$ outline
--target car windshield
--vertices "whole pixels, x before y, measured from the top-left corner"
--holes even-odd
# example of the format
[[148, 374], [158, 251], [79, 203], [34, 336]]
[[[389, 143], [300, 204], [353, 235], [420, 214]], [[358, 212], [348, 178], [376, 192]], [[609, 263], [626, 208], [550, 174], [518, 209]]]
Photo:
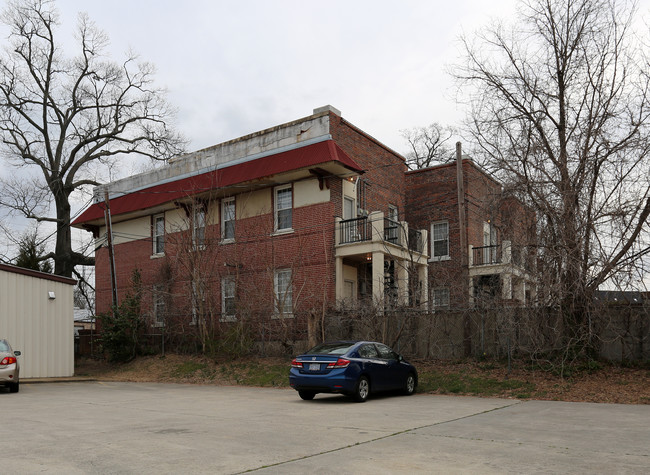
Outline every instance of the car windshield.
[[8, 344], [4, 341], [0, 340], [0, 352], [9, 352], [10, 350]]
[[326, 354], [341, 355], [346, 353], [349, 349], [355, 345], [355, 343], [345, 342], [338, 342], [334, 343], [326, 343], [320, 344], [308, 351], [307, 354]]

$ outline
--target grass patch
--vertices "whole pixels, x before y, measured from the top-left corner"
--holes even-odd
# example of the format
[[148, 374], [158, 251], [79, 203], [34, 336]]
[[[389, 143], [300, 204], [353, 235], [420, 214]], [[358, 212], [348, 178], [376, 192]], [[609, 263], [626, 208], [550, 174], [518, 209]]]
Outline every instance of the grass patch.
[[189, 360], [174, 367], [171, 372], [171, 376], [175, 378], [186, 379], [196, 377], [207, 379], [213, 379], [213, 375], [214, 371], [205, 363]]
[[419, 377], [419, 391], [428, 392], [435, 392], [441, 394], [465, 394], [479, 396], [496, 396], [508, 393], [516, 397], [526, 398], [530, 398], [532, 393], [535, 389], [534, 384], [514, 379], [500, 380], [488, 377], [460, 372], [445, 373], [433, 370], [425, 370], [420, 372]]
[[289, 363], [273, 363], [273, 364], [254, 362], [229, 362], [220, 364], [220, 371], [222, 375], [230, 379], [235, 383], [239, 385], [266, 387], [289, 387]]

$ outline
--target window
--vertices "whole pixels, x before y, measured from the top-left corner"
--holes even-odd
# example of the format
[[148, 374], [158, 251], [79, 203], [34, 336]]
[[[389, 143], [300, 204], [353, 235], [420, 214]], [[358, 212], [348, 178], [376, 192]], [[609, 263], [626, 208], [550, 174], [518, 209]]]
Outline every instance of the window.
[[432, 299], [432, 303], [434, 308], [449, 307], [450, 297], [449, 288], [434, 288], [431, 295]]
[[356, 212], [354, 199], [348, 197], [344, 197], [343, 219], [347, 220], [348, 219], [352, 219], [356, 217]]
[[443, 260], [449, 258], [449, 227], [448, 222], [439, 222], [437, 223], [432, 223], [431, 228], [431, 238], [432, 260]]
[[153, 216], [152, 231], [153, 250], [153, 254], [164, 254], [165, 234], [165, 225], [164, 214]]
[[195, 325], [204, 320], [206, 312], [206, 301], [205, 297], [206, 295], [204, 282], [200, 280], [194, 280], [192, 283], [192, 319], [191, 323]]
[[292, 230], [292, 189], [291, 184], [287, 186], [279, 187], [275, 189], [275, 204], [274, 202], [275, 210], [275, 231]]
[[375, 358], [375, 359], [379, 358], [379, 353], [378, 353], [376, 348], [375, 348], [374, 344], [366, 344], [362, 346], [361, 346], [358, 351], [360, 357], [363, 358]]
[[205, 243], [205, 236], [206, 214], [205, 206], [201, 204], [196, 204], [193, 209], [193, 218], [192, 222], [193, 226], [193, 244], [195, 249], [200, 249], [204, 247]]
[[396, 360], [398, 359], [398, 355], [392, 350], [387, 346], [382, 344], [376, 344], [376, 347], [378, 351], [379, 355], [380, 358], [386, 360]]
[[481, 264], [490, 264], [497, 263], [497, 228], [489, 221], [483, 223], [483, 244], [484, 248], [482, 254], [482, 260]]
[[222, 292], [222, 304], [221, 321], [235, 321], [236, 308], [235, 307], [235, 279], [231, 276], [223, 277], [221, 286]]
[[388, 214], [388, 218], [385, 222], [384, 229], [385, 239], [389, 242], [396, 244], [399, 244], [399, 223], [398, 208], [393, 205], [389, 205]]
[[155, 286], [153, 290], [153, 326], [158, 327], [165, 327], [165, 318], [166, 306], [165, 302], [164, 289], [160, 286]]
[[396, 222], [399, 221], [399, 215], [397, 206], [393, 205], [389, 205], [389, 210], [388, 215], [389, 219], [390, 219]]
[[231, 241], [235, 239], [235, 198], [227, 198], [222, 201], [221, 220], [221, 226], [222, 240], [227, 241]]
[[275, 272], [274, 280], [275, 302], [275, 313], [279, 315], [292, 315], [292, 273], [290, 269], [282, 269]]

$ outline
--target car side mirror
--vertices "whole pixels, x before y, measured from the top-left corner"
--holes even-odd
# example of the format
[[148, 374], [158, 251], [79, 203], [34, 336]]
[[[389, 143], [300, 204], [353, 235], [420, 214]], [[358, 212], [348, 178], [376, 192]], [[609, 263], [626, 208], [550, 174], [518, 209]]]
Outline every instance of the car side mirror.
[[20, 356], [21, 355], [21, 351], [14, 351], [14, 355], [16, 356]]
[[404, 359], [402, 355], [400, 353], [397, 358], [398, 362], [402, 362]]

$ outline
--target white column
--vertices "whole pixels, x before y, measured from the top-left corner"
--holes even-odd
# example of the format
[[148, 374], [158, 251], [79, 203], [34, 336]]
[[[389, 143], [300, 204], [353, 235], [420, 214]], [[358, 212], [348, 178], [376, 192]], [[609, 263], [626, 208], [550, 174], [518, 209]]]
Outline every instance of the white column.
[[474, 297], [474, 278], [470, 276], [469, 280], [468, 297], [468, 299], [470, 306], [473, 306], [475, 300]]
[[512, 299], [512, 276], [508, 274], [501, 274], [502, 292], [502, 298], [508, 300]]
[[384, 304], [384, 287], [385, 283], [384, 274], [384, 254], [381, 252], [372, 252], [372, 274], [373, 278], [372, 282], [373, 300], [378, 309], [383, 310]]
[[420, 283], [421, 291], [420, 300], [421, 298], [421, 306], [424, 311], [428, 305], [429, 296], [428, 291], [429, 287], [428, 282], [428, 263], [423, 265], [418, 265], [418, 278]]
[[502, 262], [508, 264], [512, 262], [512, 252], [511, 241], [503, 241], [502, 246]]
[[343, 260], [340, 256], [335, 259], [335, 299], [337, 307], [342, 300], [344, 296], [344, 289], [343, 266]]
[[371, 226], [372, 234], [372, 242], [379, 242], [383, 241], [384, 237], [384, 212], [374, 211], [369, 214], [368, 219]]
[[396, 259], [395, 263], [396, 267], [396, 274], [398, 289], [398, 305], [408, 305], [409, 277], [409, 271], [408, 266], [412, 264], [408, 260], [403, 260], [397, 261]]
[[340, 224], [342, 220], [340, 217], [335, 217], [335, 246], [337, 246], [340, 244], [341, 224]]

